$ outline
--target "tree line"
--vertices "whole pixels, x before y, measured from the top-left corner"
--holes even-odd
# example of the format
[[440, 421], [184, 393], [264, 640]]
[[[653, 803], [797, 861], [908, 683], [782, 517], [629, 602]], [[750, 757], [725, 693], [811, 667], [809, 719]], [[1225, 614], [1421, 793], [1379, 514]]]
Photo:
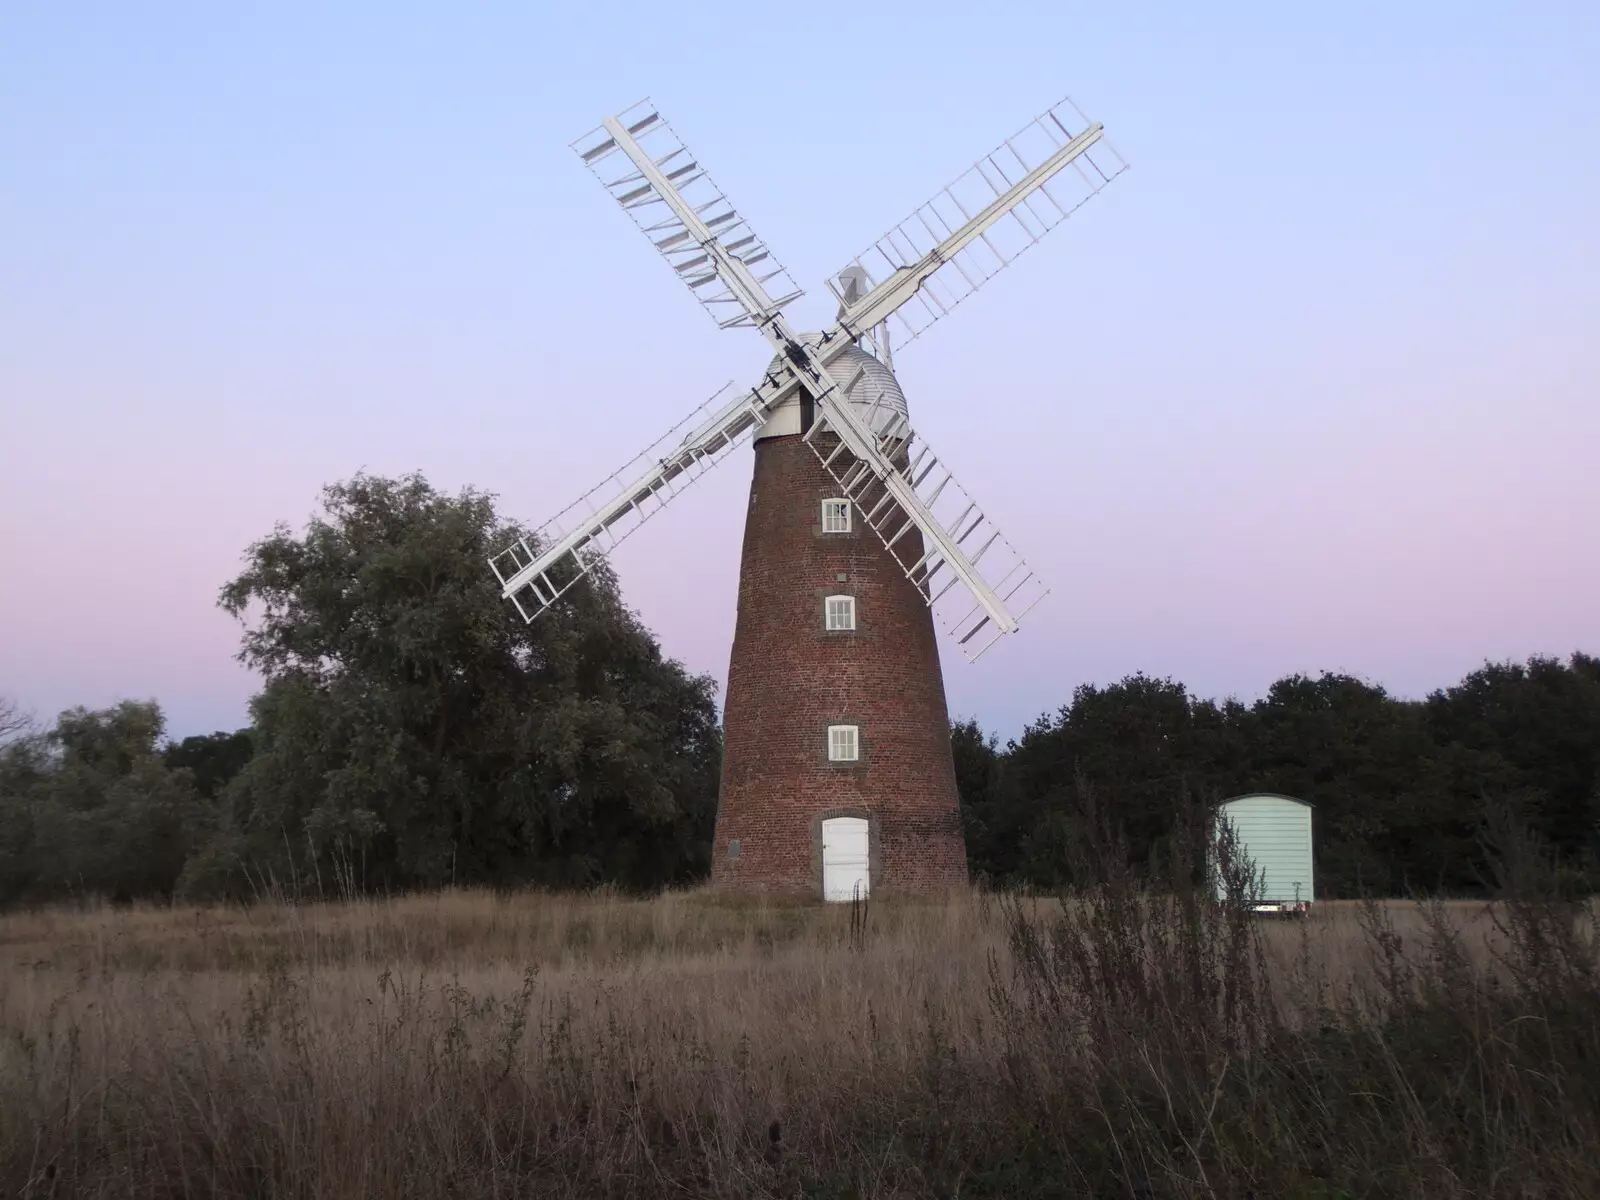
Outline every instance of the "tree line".
[[[607, 883], [638, 892], [699, 881], [708, 870], [722, 748], [712, 681], [663, 656], [602, 563], [548, 615], [525, 625], [503, 605], [485, 560], [527, 531], [497, 516], [489, 497], [471, 490], [446, 496], [415, 475], [392, 479], [363, 476], [324, 489], [322, 510], [299, 535], [283, 526], [252, 546], [218, 602], [244, 624], [240, 659], [263, 678], [246, 729], [170, 741], [155, 701], [126, 701], [106, 710], [70, 709], [41, 731], [0, 702], [0, 903], [30, 903], [72, 896], [244, 898], [270, 890], [354, 892], [460, 885], [581, 887]], [[1084, 686], [1005, 745], [970, 719], [951, 728], [972, 873], [995, 884], [1049, 887], [1074, 883], [1071, 847], [1088, 821], [1110, 816], [1136, 862], [1157, 851], [1180, 806], [1255, 790], [1280, 791], [1313, 803], [1320, 892], [1330, 895], [1476, 892], [1485, 886], [1486, 806], [1507, 803], [1553, 847], [1575, 882], [1600, 883], [1600, 660], [1584, 654], [1489, 665], [1419, 702], [1396, 699], [1374, 684], [1342, 675], [1283, 678], [1254, 704], [1195, 698], [1178, 682], [1135, 675], [1108, 687]]]
[[1524, 663], [1490, 663], [1420, 701], [1398, 699], [1374, 683], [1338, 673], [1282, 678], [1253, 704], [1196, 698], [1179, 682], [1136, 674], [1108, 687], [1082, 685], [1058, 712], [1041, 717], [1003, 747], [972, 720], [956, 724], [952, 734], [972, 869], [997, 882], [1048, 887], [1072, 883], [1073, 846], [1102, 814], [1112, 818], [1136, 863], [1159, 848], [1181, 806], [1258, 791], [1283, 793], [1312, 803], [1318, 893], [1323, 896], [1476, 895], [1491, 890], [1492, 835], [1497, 813], [1532, 831], [1553, 853], [1570, 885], [1594, 891], [1600, 884], [1600, 658], [1576, 652], [1566, 660], [1538, 656]]

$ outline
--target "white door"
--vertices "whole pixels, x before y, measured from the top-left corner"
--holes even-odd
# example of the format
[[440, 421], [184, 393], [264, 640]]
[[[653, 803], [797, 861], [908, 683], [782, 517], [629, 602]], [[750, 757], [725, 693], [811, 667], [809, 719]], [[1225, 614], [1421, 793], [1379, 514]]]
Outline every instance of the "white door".
[[868, 822], [865, 818], [841, 817], [824, 820], [822, 826], [823, 891], [825, 901], [850, 901], [858, 895], [865, 899], [869, 886]]

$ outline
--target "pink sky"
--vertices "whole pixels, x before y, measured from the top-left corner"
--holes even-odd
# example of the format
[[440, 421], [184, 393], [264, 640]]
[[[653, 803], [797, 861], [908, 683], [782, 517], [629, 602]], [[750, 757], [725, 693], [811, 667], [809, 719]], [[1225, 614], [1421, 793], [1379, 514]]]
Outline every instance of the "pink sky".
[[[1600, 649], [1600, 233], [1595, 18], [1580, 6], [1535, 6], [1499, 17], [1447, 9], [1398, 15], [1377, 4], [1294, 18], [1273, 7], [1032, 16], [1038, 44], [983, 27], [954, 48], [891, 7], [861, 15], [863, 44], [894, 36], [901, 49], [855, 87], [793, 71], [744, 80], [738, 105], [720, 82], [663, 70], [643, 35], [603, 39], [604, 14], [573, 11], [540, 26], [519, 11], [325, 17], [309, 7], [248, 16], [176, 9], [81, 18], [41, 8], [11, 22], [0, 62], [0, 689], [47, 717], [69, 704], [158, 697], [177, 736], [240, 725], [256, 682], [232, 661], [239, 630], [214, 604], [248, 542], [310, 513], [320, 485], [365, 469], [499, 491], [505, 511], [536, 524], [622, 462], [730, 377], [746, 381], [767, 355], [754, 333], [714, 328], [565, 147], [582, 130], [649, 90], [809, 293], [792, 314], [806, 328], [829, 314], [822, 279], [981, 153], [1071, 87], [1134, 169], [896, 361], [918, 426], [1054, 590], [1028, 623], [973, 667], [945, 648], [950, 707], [1010, 735], [1084, 681], [1109, 682], [1140, 669], [1248, 700], [1289, 671], [1350, 670], [1413, 696], [1451, 683], [1486, 659]], [[727, 667], [748, 450], [624, 546], [617, 561], [626, 593], [673, 657], [721, 679]], [[824, 163], [847, 187], [818, 199], [796, 184], [793, 159]], [[777, 39], [779, 15], [757, 12], [708, 38]], [[931, 63], [956, 82], [906, 100]]]

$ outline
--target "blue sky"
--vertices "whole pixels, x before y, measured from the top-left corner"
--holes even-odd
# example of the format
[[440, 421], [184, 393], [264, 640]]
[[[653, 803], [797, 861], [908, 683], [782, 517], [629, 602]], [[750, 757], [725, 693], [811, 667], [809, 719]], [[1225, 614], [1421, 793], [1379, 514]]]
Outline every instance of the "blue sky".
[[[10, 4], [0, 26], [0, 689], [40, 712], [153, 694], [178, 735], [241, 724], [255, 680], [232, 660], [240, 630], [214, 603], [250, 541], [310, 515], [321, 484], [367, 469], [495, 490], [506, 512], [536, 524], [629, 457], [730, 378], [746, 382], [768, 355], [750, 330], [717, 331], [567, 148], [572, 138], [642, 95], [650, 94], [809, 293], [791, 312], [807, 328], [830, 314], [823, 279], [976, 158], [1066, 92], [1105, 128], [1133, 169], [895, 361], [919, 427], [1054, 590], [1022, 630], [972, 666], [944, 647], [950, 706], [1008, 734], [1085, 683], [1145, 670], [1247, 700], [1288, 671], [1348, 670], [1417, 696], [1490, 659], [1600, 649], [1600, 337], [1599, 19], [1594, 5], [872, 6], [614, 6]], [[616, 560], [627, 596], [675, 658], [722, 679], [731, 637], [747, 449], [629, 542]]]

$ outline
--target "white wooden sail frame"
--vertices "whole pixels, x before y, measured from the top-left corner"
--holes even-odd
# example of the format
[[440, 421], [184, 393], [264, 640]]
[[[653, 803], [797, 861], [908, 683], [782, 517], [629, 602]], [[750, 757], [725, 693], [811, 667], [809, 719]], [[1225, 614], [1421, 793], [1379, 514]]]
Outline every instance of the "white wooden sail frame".
[[[775, 369], [747, 393], [722, 389], [651, 447], [540, 529], [490, 560], [503, 591], [527, 621], [548, 610], [595, 562], [751, 433], [800, 387], [813, 397], [815, 417], [805, 439], [877, 533], [969, 658], [975, 658], [1018, 623], [1047, 591], [901, 415], [888, 429], [854, 411], [851, 394], [861, 378], [839, 379], [828, 368], [847, 346], [865, 340], [885, 358], [891, 318], [912, 339], [948, 312], [1127, 167], [1069, 100], [1045, 112], [894, 228], [829, 282], [841, 306], [838, 322], [815, 341], [798, 337], [781, 310], [802, 292], [659, 113], [644, 99], [576, 141], [573, 147], [720, 326], [753, 325], [779, 354]], [[1066, 168], [1075, 167], [1075, 191], [1060, 186]]]

